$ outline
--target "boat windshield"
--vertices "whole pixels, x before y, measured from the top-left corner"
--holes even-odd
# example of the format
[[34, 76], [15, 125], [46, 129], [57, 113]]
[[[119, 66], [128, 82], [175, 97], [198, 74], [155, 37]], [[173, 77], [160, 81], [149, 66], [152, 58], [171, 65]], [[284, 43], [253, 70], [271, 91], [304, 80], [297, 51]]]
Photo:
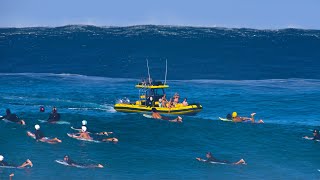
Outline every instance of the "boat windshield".
[[148, 89], [146, 93], [147, 97], [148, 97], [152, 96], [155, 101], [157, 101], [161, 98], [162, 98], [165, 93], [164, 89]]

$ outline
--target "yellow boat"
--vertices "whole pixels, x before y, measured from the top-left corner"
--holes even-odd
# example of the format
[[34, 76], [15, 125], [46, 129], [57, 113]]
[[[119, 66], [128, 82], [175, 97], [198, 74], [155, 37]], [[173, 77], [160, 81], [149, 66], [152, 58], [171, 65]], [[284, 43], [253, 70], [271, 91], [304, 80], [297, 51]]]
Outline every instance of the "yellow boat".
[[164, 107], [159, 106], [159, 99], [161, 99], [165, 93], [165, 89], [170, 87], [169, 86], [160, 82], [150, 83], [148, 84], [144, 82], [136, 85], [135, 87], [139, 89], [139, 100], [138, 100], [134, 103], [125, 102], [121, 102], [114, 105], [114, 109], [119, 112], [151, 112], [152, 108], [156, 108], [157, 112], [161, 114], [167, 114], [190, 115], [194, 115], [202, 110], [202, 106], [198, 103], [190, 104], [186, 106], [182, 105], [182, 103], [179, 103], [175, 105], [176, 106], [170, 108]]

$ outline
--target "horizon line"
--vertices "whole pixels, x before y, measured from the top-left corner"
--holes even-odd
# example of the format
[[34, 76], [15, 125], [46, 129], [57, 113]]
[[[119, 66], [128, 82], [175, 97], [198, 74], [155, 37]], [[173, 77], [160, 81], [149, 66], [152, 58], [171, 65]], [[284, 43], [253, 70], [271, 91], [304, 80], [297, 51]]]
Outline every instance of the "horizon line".
[[129, 27], [148, 26], [154, 26], [173, 27], [177, 27], [184, 28], [182, 27], [201, 28], [208, 28], [227, 29], [242, 29], [261, 30], [269, 30], [274, 31], [291, 29], [302, 30], [312, 30], [319, 31], [320, 29], [316, 29], [306, 28], [302, 27], [290, 26], [279, 28], [260, 28], [244, 27], [240, 27], [236, 26], [232, 27], [227, 27], [216, 25], [211, 25], [213, 26], [207, 25], [182, 25], [176, 24], [178, 25], [166, 24], [143, 24], [123, 25], [103, 25], [91, 24], [87, 24], [75, 23], [75, 24], [55, 25], [40, 25], [20, 26], [0, 26], [0, 29], [11, 29], [36, 28], [55, 28], [71, 26], [89, 26], [103, 28], [124, 28]]

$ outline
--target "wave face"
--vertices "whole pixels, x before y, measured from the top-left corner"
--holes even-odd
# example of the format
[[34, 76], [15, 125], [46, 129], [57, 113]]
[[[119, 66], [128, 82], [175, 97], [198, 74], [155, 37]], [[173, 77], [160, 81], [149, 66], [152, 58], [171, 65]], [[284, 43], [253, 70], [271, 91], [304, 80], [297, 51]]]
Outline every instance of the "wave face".
[[160, 26], [151, 26], [111, 27], [79, 26], [67, 26], [51, 28], [0, 28], [0, 72], [7, 73], [35, 72], [40, 73], [61, 73], [82, 74], [86, 75], [123, 78], [138, 78], [145, 77], [147, 73], [146, 66], [146, 59], [150, 61], [151, 76], [157, 79], [164, 79], [165, 69], [165, 60], [168, 59], [168, 79], [231, 79], [235, 80], [250, 79], [281, 79], [296, 78], [319, 79], [320, 75], [318, 71], [320, 64], [320, 31], [314, 30], [287, 29], [279, 30], [264, 30], [190, 27]]
[[[319, 128], [320, 86], [319, 64], [320, 31], [291, 29], [279, 30], [266, 30], [149, 26], [117, 27], [67, 26], [54, 28], [42, 28], [0, 29], [0, 115], [4, 114], [7, 107], [27, 122], [25, 127], [0, 121], [0, 153], [5, 156], [6, 161], [18, 164], [28, 158], [34, 163], [34, 168], [26, 170], [0, 169], [0, 179], [7, 179], [10, 173], [15, 173], [15, 178], [29, 180], [60, 176], [63, 180], [78, 177], [85, 179], [215, 179], [320, 179], [319, 143], [302, 139], [304, 135], [312, 136], [311, 130]], [[139, 91], [133, 86], [147, 75], [146, 60], [148, 57], [152, 79], [164, 79], [166, 58], [168, 62], [168, 83], [171, 87], [166, 91], [168, 99], [177, 92], [190, 103], [200, 102], [203, 106], [203, 110], [195, 116], [183, 116], [183, 125], [158, 120], [148, 119], [137, 113], [128, 114], [116, 112], [113, 107], [119, 99], [125, 98], [133, 102], [138, 99]], [[65, 135], [74, 131], [70, 127], [80, 128], [82, 119], [88, 120], [88, 131], [112, 131], [119, 140], [119, 144], [90, 143], [75, 140]], [[42, 144], [26, 136], [26, 130], [34, 130], [34, 124], [40, 124], [45, 136], [62, 138], [62, 143], [58, 145]], [[256, 112], [256, 120], [263, 119], [265, 124], [232, 123], [220, 121], [217, 117], [223, 117], [235, 110], [241, 116], [250, 116], [251, 112]], [[89, 169], [69, 168], [53, 162], [57, 159], [62, 159], [66, 153], [76, 162], [87, 164], [105, 164], [106, 170], [95, 170]], [[249, 165], [243, 166], [209, 164], [197, 162], [195, 157], [204, 157], [206, 151], [211, 151], [216, 158], [234, 162], [243, 157]], [[57, 107], [62, 120], [71, 124], [49, 124], [40, 122], [47, 119], [53, 106]], [[39, 112], [39, 106], [45, 106], [46, 112]]]

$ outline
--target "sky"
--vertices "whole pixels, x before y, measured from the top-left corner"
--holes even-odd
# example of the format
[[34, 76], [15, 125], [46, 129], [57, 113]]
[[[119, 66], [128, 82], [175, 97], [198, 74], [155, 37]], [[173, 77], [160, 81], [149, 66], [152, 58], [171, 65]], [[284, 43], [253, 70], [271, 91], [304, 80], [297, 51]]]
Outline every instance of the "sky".
[[23, 27], [46, 26], [60, 26], [74, 24], [80, 24], [102, 26], [125, 26], [151, 24], [160, 25], [199, 26], [217, 27], [240, 28], [270, 29], [291, 28], [316, 29], [320, 29], [320, 0], [218, 0], [149, 0], [0, 0], [0, 27]]

